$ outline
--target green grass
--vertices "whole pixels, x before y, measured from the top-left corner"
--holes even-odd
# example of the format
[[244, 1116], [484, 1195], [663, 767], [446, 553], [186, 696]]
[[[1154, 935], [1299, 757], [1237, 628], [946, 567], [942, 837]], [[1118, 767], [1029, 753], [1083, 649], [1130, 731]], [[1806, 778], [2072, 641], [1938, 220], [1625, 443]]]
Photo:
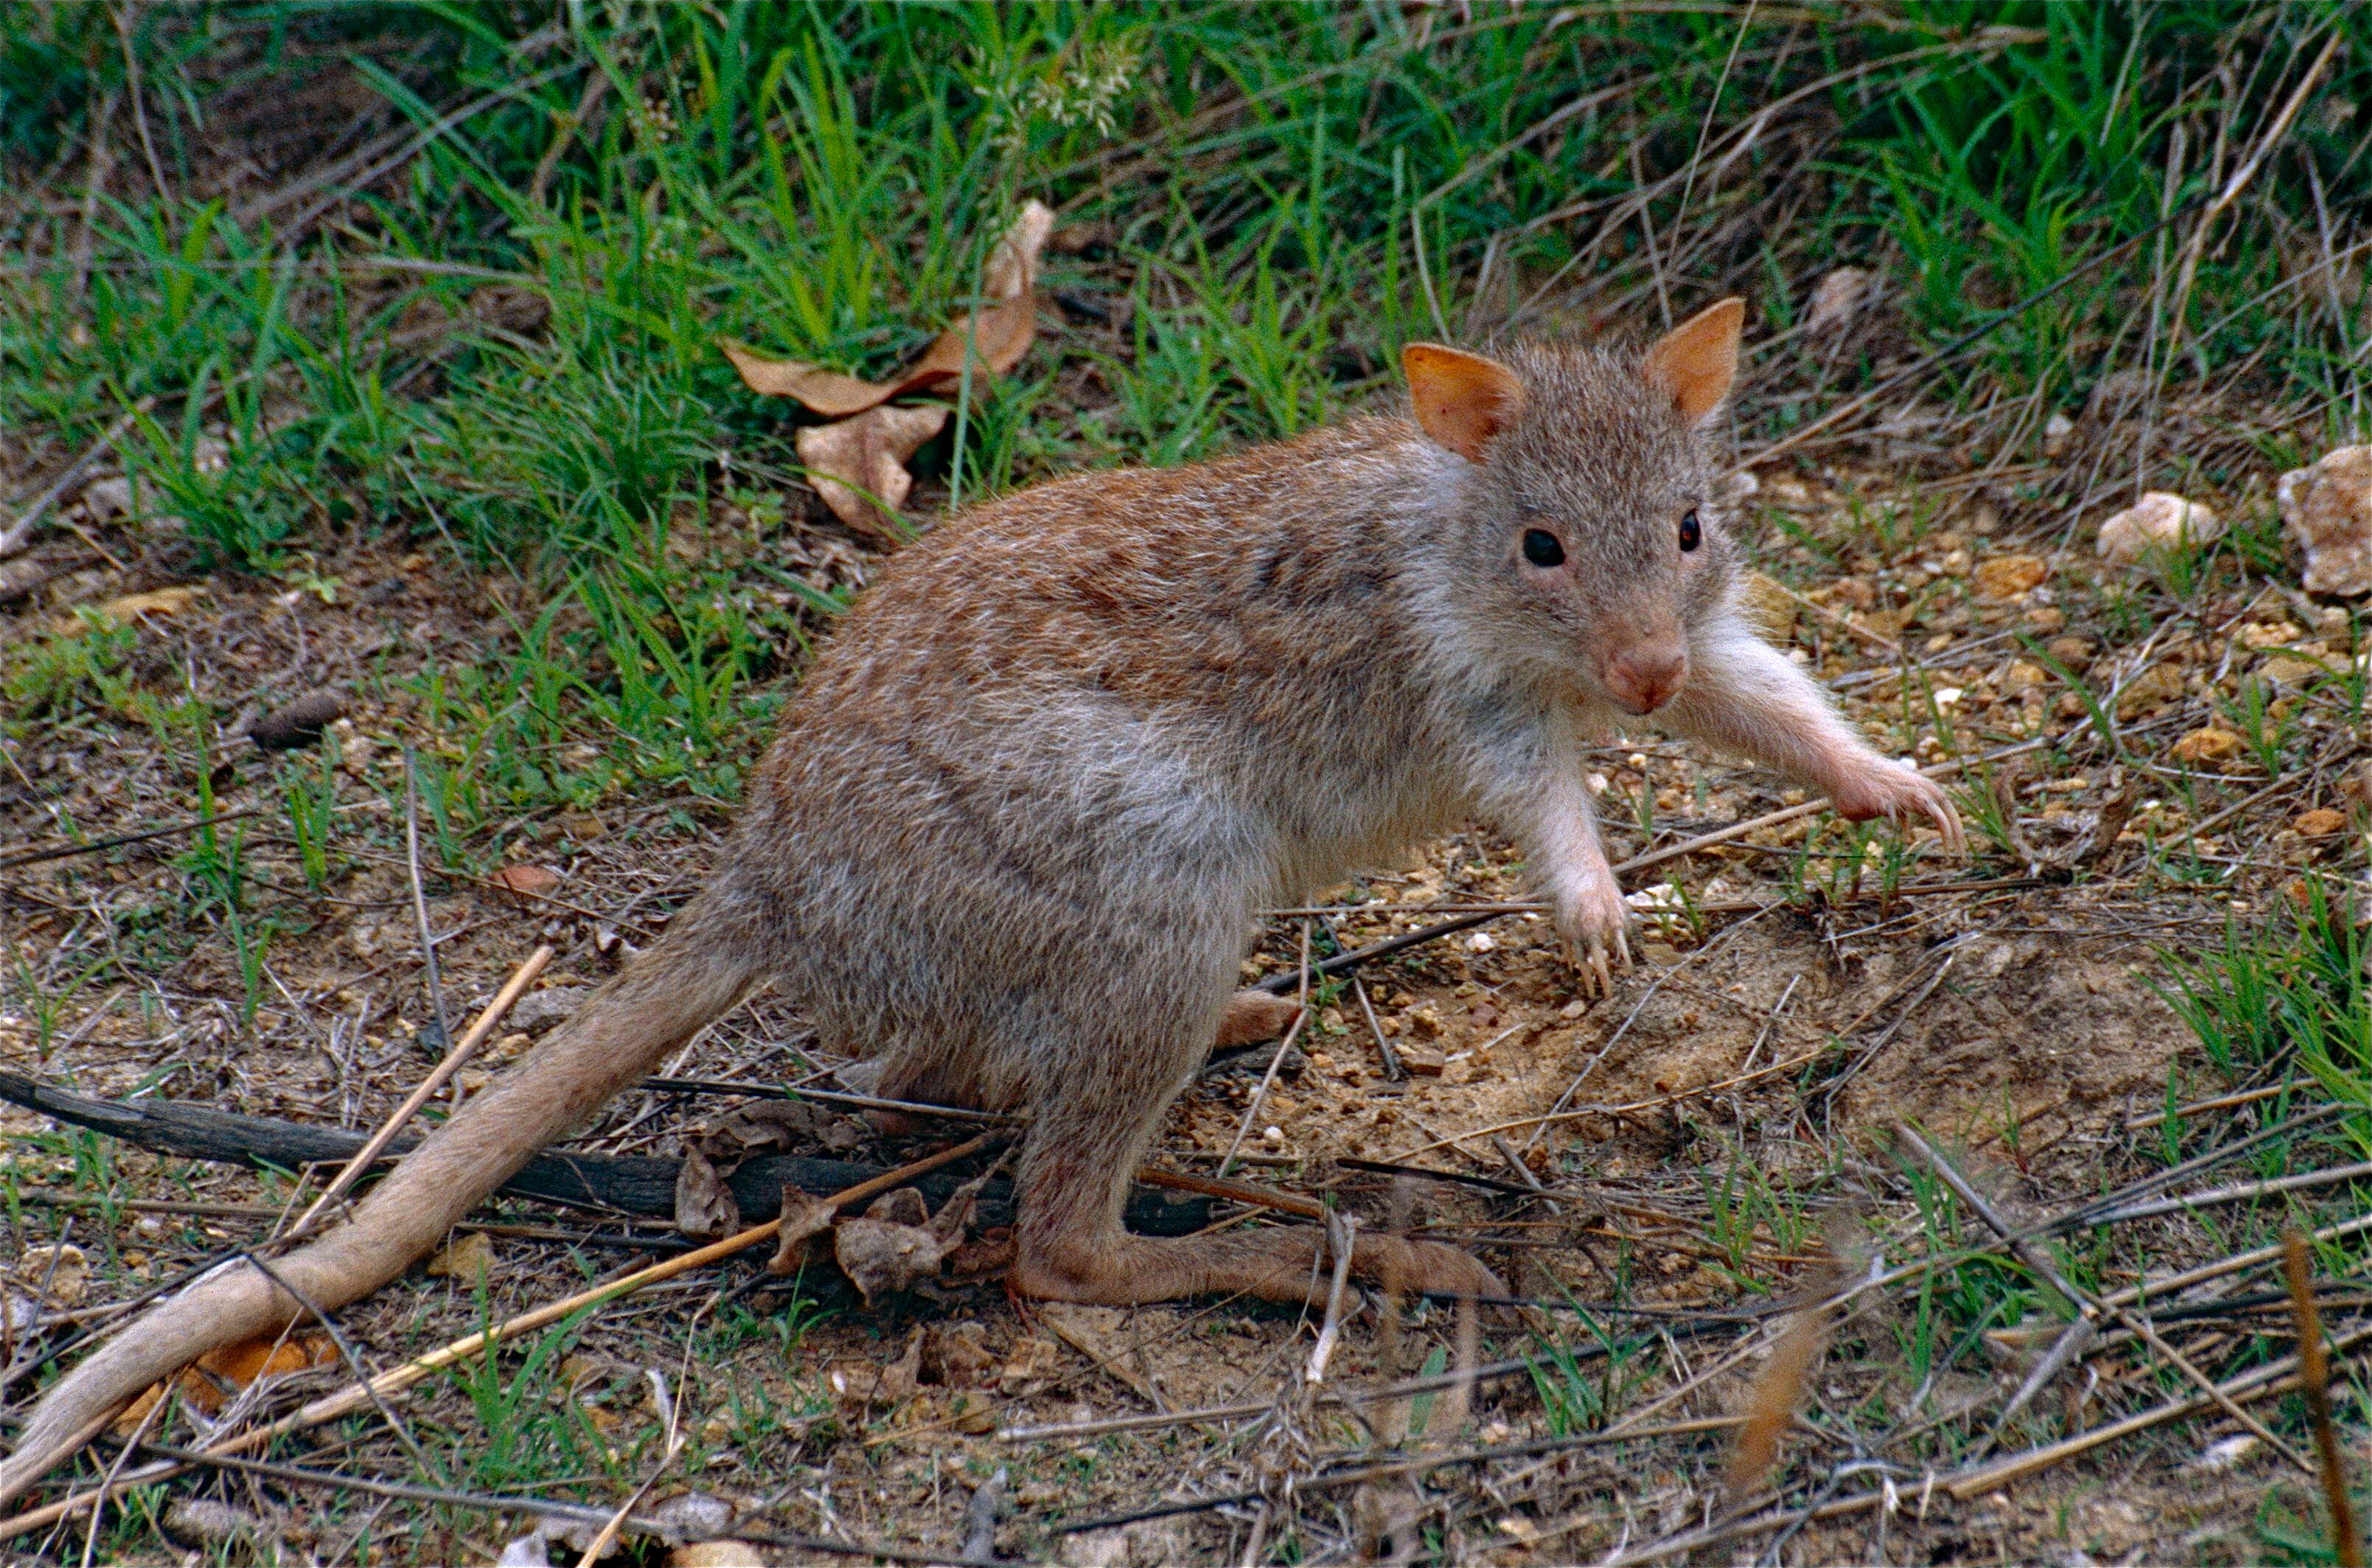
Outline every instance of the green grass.
[[[2353, 327], [2294, 308], [2272, 229], [2312, 223], [2316, 190], [2345, 190], [2366, 144], [2339, 107], [2365, 97], [2372, 22], [2340, 9], [1932, 5], [1802, 22], [1724, 9], [1447, 15], [1291, 7], [676, 7], [570, 10], [558, 24], [473, 9], [263, 3], [144, 10], [126, 41], [86, 7], [13, 13], [0, 41], [0, 159], [71, 194], [94, 113], [123, 102], [138, 64], [146, 142], [103, 194], [0, 213], [0, 424], [66, 449], [149, 398], [122, 451], [150, 515], [179, 519], [189, 565], [321, 583], [314, 564], [358, 538], [416, 538], [525, 582], [524, 606], [422, 691], [465, 831], [506, 812], [660, 783], [730, 796], [777, 651], [796, 655], [813, 608], [731, 602], [757, 568], [683, 560], [666, 542], [799, 471], [783, 410], [743, 390], [714, 347], [721, 334], [860, 374], [885, 371], [964, 306], [988, 241], [1029, 195], [1098, 230], [1103, 249], [1052, 258], [1047, 287], [1125, 325], [1097, 331], [1076, 313], [924, 459], [926, 482], [977, 496], [1078, 465], [1179, 461], [1320, 424], [1381, 395], [1395, 349], [1413, 336], [1551, 330], [1609, 314], [1635, 319], [1738, 289], [1772, 330], [1798, 321], [1809, 279], [1844, 261], [1886, 273], [1906, 333], [1854, 371], [1874, 373], [2107, 256], [2110, 261], [1935, 373], [1929, 398], [2074, 405], [2103, 366], [2152, 352], [2177, 379], [2239, 366], [2274, 394], [2336, 393]], [[408, 162], [333, 208], [222, 189], [216, 138], [258, 90], [296, 96], [339, 79]], [[2256, 186], [2257, 201], [2219, 231], [2174, 319], [2160, 219], [2209, 191], [2208, 142], [2260, 126], [2295, 83], [2289, 57], [2330, 24], [2352, 38]], [[76, 682], [54, 659], [11, 665], [11, 706], [37, 711]], [[1781, 434], [1820, 406], [1785, 388], [1747, 405], [1747, 434]], [[556, 738], [588, 726], [617, 740], [591, 770], [554, 760]], [[593, 621], [592, 657], [552, 653], [555, 614]], [[2254, 70], [2215, 77], [2238, 38]], [[1796, 379], [1785, 349], [1761, 373]]]

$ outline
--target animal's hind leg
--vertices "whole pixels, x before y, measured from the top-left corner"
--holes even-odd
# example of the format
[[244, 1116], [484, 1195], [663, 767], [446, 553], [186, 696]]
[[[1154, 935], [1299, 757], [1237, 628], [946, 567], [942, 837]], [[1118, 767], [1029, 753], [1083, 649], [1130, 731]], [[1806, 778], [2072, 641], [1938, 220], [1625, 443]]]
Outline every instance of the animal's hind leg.
[[[1055, 1093], [1040, 1093], [1023, 1164], [1013, 1283], [1026, 1295], [1110, 1305], [1165, 1301], [1206, 1293], [1246, 1293], [1272, 1299], [1300, 1300], [1323, 1296], [1318, 1264], [1324, 1233], [1311, 1226], [1297, 1226], [1179, 1238], [1141, 1237], [1127, 1233], [1121, 1220], [1130, 1183], [1172, 1098], [1203, 1057], [1202, 1040], [1192, 1037], [1164, 1051], [1141, 1034], [1103, 1042], [1088, 1071], [1066, 1074]], [[1394, 1272], [1406, 1290], [1503, 1297], [1506, 1290], [1493, 1273], [1463, 1251], [1437, 1244], [1361, 1235], [1355, 1244], [1354, 1269], [1370, 1277]]]

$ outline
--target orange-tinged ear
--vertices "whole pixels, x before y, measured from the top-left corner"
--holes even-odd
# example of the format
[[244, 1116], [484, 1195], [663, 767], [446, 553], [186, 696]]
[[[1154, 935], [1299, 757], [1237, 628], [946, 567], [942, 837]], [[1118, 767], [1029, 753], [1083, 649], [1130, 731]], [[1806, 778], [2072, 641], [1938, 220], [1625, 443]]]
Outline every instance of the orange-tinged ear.
[[1416, 423], [1431, 440], [1471, 461], [1481, 461], [1487, 443], [1518, 414], [1526, 399], [1521, 382], [1510, 368], [1489, 358], [1426, 342], [1405, 346], [1401, 363], [1411, 389]]
[[1733, 296], [1704, 308], [1662, 338], [1647, 353], [1648, 372], [1672, 392], [1680, 413], [1691, 424], [1703, 421], [1721, 403], [1732, 386], [1737, 366], [1744, 309], [1743, 300]]

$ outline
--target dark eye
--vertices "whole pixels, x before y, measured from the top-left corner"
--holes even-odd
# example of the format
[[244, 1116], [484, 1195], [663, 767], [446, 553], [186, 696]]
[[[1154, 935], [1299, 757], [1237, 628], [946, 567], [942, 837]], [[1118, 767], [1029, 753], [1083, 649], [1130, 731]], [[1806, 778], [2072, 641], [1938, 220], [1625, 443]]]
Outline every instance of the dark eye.
[[1679, 526], [1679, 541], [1680, 550], [1685, 552], [1696, 551], [1702, 540], [1702, 528], [1697, 512], [1692, 509], [1685, 514]]
[[1564, 552], [1560, 542], [1553, 534], [1542, 529], [1533, 528], [1524, 532], [1521, 543], [1524, 558], [1533, 565], [1544, 568], [1552, 568], [1562, 564], [1564, 559]]

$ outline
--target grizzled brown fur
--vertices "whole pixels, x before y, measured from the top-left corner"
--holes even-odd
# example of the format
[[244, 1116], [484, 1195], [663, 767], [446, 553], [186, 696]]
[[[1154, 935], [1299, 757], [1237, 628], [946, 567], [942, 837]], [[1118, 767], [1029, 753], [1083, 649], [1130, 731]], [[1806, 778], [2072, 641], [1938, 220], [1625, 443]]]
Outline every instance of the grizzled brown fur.
[[[1593, 822], [1582, 748], [1596, 732], [1636, 714], [1772, 762], [1829, 792], [1851, 816], [1924, 812], [1956, 840], [1957, 824], [1936, 786], [1866, 749], [1801, 672], [1748, 632], [1734, 608], [1735, 553], [1717, 509], [1698, 429], [1729, 388], [1740, 317], [1733, 301], [1688, 322], [1643, 355], [1567, 345], [1520, 350], [1503, 363], [1421, 344], [1407, 356], [1417, 422], [1368, 418], [1191, 469], [1089, 473], [1014, 494], [949, 522], [897, 558], [819, 656], [752, 786], [718, 871], [659, 940], [534, 1054], [410, 1155], [343, 1225], [275, 1266], [326, 1309], [395, 1276], [534, 1150], [574, 1126], [762, 980], [798, 998], [836, 1047], [872, 1058], [889, 1095], [1029, 1109], [1015, 1284], [1035, 1295], [1124, 1304], [1226, 1289], [1296, 1298], [1310, 1290], [1318, 1232], [1290, 1227], [1170, 1240], [1125, 1235], [1121, 1199], [1166, 1109], [1219, 1037], [1276, 1025], [1278, 1004], [1233, 991], [1257, 908], [1308, 894], [1475, 816], [1513, 836], [1552, 901], [1559, 928], [1599, 973], [1622, 951], [1624, 909]], [[279, 1326], [298, 1308], [251, 1266], [238, 1265], [162, 1306], [84, 1364], [41, 1408], [0, 1479], [0, 1494], [22, 1489], [93, 1415], [207, 1348]], [[1362, 1235], [1355, 1263], [1415, 1288], [1498, 1294], [1490, 1272], [1453, 1248]]]

